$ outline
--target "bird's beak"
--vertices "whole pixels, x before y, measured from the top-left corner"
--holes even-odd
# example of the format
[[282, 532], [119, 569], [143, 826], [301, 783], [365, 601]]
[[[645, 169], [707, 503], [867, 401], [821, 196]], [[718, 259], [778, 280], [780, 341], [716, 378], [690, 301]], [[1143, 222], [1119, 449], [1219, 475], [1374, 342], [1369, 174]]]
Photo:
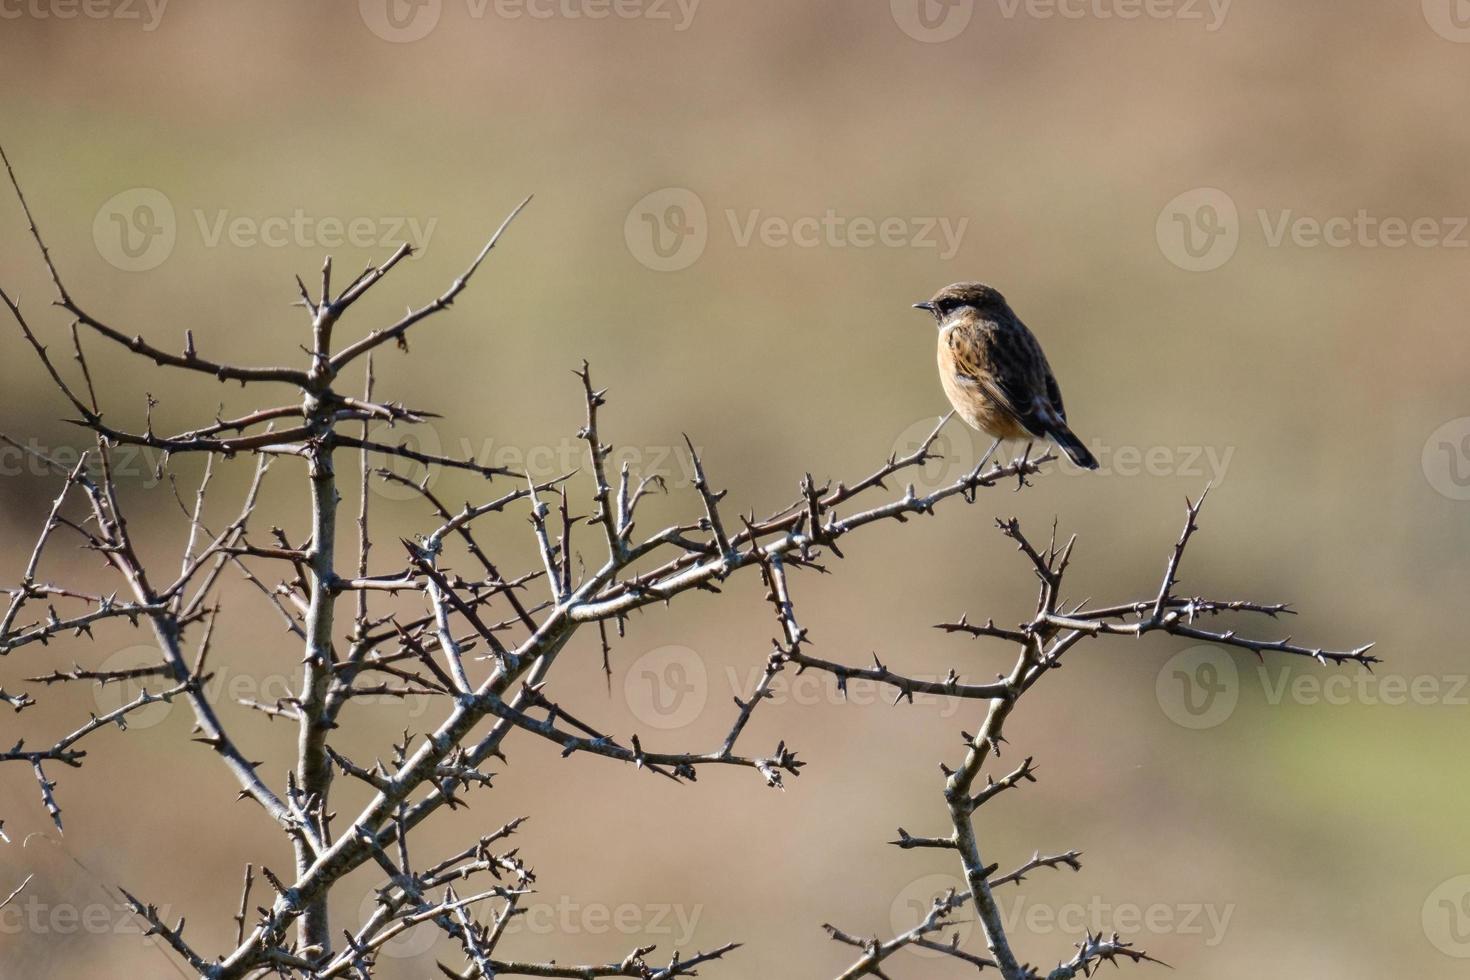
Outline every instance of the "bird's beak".
[[932, 314], [936, 308], [932, 301], [924, 301], [913, 304], [914, 309], [922, 310]]

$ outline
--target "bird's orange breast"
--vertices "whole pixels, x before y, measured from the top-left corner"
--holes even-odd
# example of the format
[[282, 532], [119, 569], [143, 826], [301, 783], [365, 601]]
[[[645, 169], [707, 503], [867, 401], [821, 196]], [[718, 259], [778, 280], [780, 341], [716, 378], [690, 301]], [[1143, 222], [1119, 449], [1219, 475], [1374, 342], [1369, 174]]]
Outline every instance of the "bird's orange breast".
[[937, 360], [942, 386], [947, 397], [959, 416], [969, 425], [996, 438], [1009, 439], [1027, 438], [1029, 434], [1010, 413], [986, 395], [981, 387], [959, 380], [960, 371], [946, 334], [942, 331], [939, 337]]

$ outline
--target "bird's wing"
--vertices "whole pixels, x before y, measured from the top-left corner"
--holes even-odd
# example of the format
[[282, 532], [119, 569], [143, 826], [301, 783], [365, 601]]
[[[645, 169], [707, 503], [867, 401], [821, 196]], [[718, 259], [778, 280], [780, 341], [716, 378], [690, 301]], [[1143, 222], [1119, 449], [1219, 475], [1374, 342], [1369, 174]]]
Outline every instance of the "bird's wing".
[[1045, 377], [1047, 397], [1057, 416], [1065, 423], [1066, 415], [1061, 392], [1058, 383], [1043, 354], [1042, 358], [1045, 369]]
[[1066, 422], [1059, 387], [1038, 340], [1019, 319], [1000, 320], [986, 335], [990, 343], [991, 372], [995, 384], [1003, 393], [1021, 425], [1033, 434], [1044, 435], [1049, 433], [1058, 421]]
[[1060, 390], [1037, 340], [1018, 319], [999, 322], [983, 321], [956, 326], [950, 340], [960, 381], [978, 388], [986, 397], [1028, 431], [1043, 436], [1059, 417], [1064, 421]]
[[1010, 415], [1019, 420], [1023, 415], [1017, 409], [1015, 385], [1007, 386], [1005, 379], [997, 376], [995, 358], [992, 351], [993, 341], [987, 334], [992, 333], [974, 323], [961, 323], [950, 329], [948, 342], [953, 358], [955, 378], [961, 384], [976, 388], [990, 401]]

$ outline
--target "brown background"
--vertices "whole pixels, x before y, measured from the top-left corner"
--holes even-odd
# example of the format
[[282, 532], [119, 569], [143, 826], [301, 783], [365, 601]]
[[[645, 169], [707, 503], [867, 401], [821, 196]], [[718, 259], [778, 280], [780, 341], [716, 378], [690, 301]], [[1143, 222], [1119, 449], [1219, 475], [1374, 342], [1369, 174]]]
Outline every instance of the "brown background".
[[[766, 511], [787, 502], [801, 473], [856, 478], [945, 406], [932, 372], [932, 327], [907, 305], [958, 278], [1000, 285], [1048, 347], [1077, 430], [1104, 459], [1101, 473], [1054, 472], [1020, 495], [1003, 488], [907, 527], [883, 526], [854, 539], [835, 576], [794, 582], [818, 654], [984, 678], [1008, 663], [1006, 650], [942, 636], [928, 627], [958, 614], [1018, 621], [1033, 597], [1029, 572], [992, 527], [997, 514], [1081, 535], [1069, 594], [1114, 600], [1150, 594], [1191, 497], [1211, 478], [1205, 450], [1226, 462], [1184, 572], [1185, 590], [1296, 602], [1304, 614], [1277, 629], [1338, 647], [1378, 639], [1382, 679], [1327, 699], [1271, 692], [1338, 672], [1237, 656], [1238, 706], [1218, 726], [1191, 731], [1165, 714], [1177, 641], [1094, 643], [1030, 697], [1009, 725], [1009, 756], [1036, 755], [1043, 780], [987, 810], [978, 824], [988, 858], [1009, 866], [1040, 850], [1084, 849], [1084, 872], [1041, 873], [1004, 896], [1021, 956], [1047, 966], [1068, 955], [1081, 927], [1118, 925], [1185, 977], [1462, 975], [1449, 909], [1466, 857], [1464, 559], [1470, 502], [1453, 499], [1465, 458], [1466, 408], [1466, 237], [1458, 247], [1272, 244], [1259, 216], [1432, 218], [1445, 235], [1470, 208], [1465, 179], [1470, 46], [1439, 35], [1417, 2], [1234, 3], [1225, 19], [1064, 17], [978, 0], [962, 34], [939, 44], [909, 36], [888, 4], [703, 0], [684, 31], [656, 17], [533, 19], [445, 0], [436, 26], [415, 42], [380, 38], [355, 4], [170, 4], [150, 31], [139, 19], [39, 17], [33, 3], [0, 20], [0, 132], [69, 284], [85, 304], [171, 348], [189, 327], [205, 351], [252, 361], [299, 360], [305, 330], [291, 275], [312, 279], [326, 250], [351, 271], [391, 248], [324, 247], [308, 233], [283, 247], [208, 242], [220, 215], [433, 220], [431, 240], [343, 330], [361, 332], [438, 293], [521, 196], [537, 195], [460, 303], [378, 364], [381, 392], [441, 412], [440, 445], [519, 455], [570, 446], [582, 412], [572, 368], [585, 355], [611, 393], [604, 433], [650, 467], [688, 430], [736, 505]], [[885, 847], [895, 828], [941, 830], [939, 760], [954, 761], [976, 705], [842, 705], [827, 686], [807, 686], [756, 716], [752, 751], [787, 738], [811, 764], [782, 794], [735, 770], [681, 788], [620, 766], [516, 742], [495, 788], [430, 828], [417, 852], [434, 855], [523, 813], [522, 851], [539, 872], [538, 915], [505, 948], [517, 956], [616, 961], [638, 943], [748, 944], [708, 977], [831, 977], [852, 958], [819, 925], [890, 935], [906, 903], [955, 871], [944, 855]], [[121, 885], [189, 919], [188, 936], [209, 952], [229, 942], [241, 863], [289, 868], [285, 843], [198, 744], [180, 707], [149, 728], [92, 736], [85, 769], [54, 771], [67, 828], [61, 848], [24, 836], [50, 827], [28, 771], [0, 770], [0, 893], [33, 870], [31, 919], [0, 918], [0, 973], [7, 977], [175, 976], [163, 953], [147, 948], [99, 887]], [[621, 734], [637, 729], [670, 749], [710, 747], [767, 650], [774, 625], [750, 578], [634, 620], [608, 697], [590, 636], [563, 658], [554, 692]], [[795, 219], [828, 212], [844, 217], [969, 220], [957, 255], [925, 247], [739, 244], [727, 214]], [[244, 696], [276, 696], [300, 659], [259, 597], [231, 583], [215, 664]], [[140, 425], [145, 391], [160, 397], [159, 428], [245, 406], [238, 388], [175, 379], [93, 348], [113, 419]], [[1183, 271], [1155, 230], [1169, 201], [1196, 188], [1219, 188], [1238, 206], [1239, 250], [1212, 272]], [[648, 269], [623, 233], [634, 204], [665, 187], [693, 190], [706, 210], [704, 253], [677, 273]], [[0, 333], [3, 430], [52, 450], [81, 444], [14, 329]], [[625, 694], [638, 657], [671, 644], [705, 668], [707, 707], [684, 728], [658, 733]], [[140, 187], [161, 191], [174, 211], [175, 246], [155, 269], [129, 273], [110, 263], [108, 200]], [[0, 194], [0, 274], [59, 350], [66, 336], [14, 199]], [[5, 582], [16, 580], [56, 483], [25, 474], [11, 456], [0, 493]], [[0, 682], [100, 660], [142, 640], [122, 629], [26, 649], [0, 661]], [[0, 718], [0, 742], [48, 742], [97, 708], [90, 691], [40, 690], [41, 707]], [[126, 489], [133, 519], [171, 568], [181, 528], [171, 494], [139, 463]], [[434, 716], [369, 705], [339, 744], [366, 759]], [[236, 736], [279, 783], [293, 730], [227, 706]], [[269, 520], [300, 533], [301, 472], [284, 462], [271, 475]], [[377, 497], [381, 542], [431, 526], [416, 504]], [[511, 565], [535, 562], [518, 514], [488, 534]], [[428, 977], [448, 942], [385, 960], [384, 977]], [[906, 952], [889, 970], [894, 978], [967, 975]], [[96, 580], [94, 560], [58, 549], [45, 574]], [[337, 921], [351, 921], [372, 882], [364, 875], [345, 884]], [[652, 507], [647, 521], [692, 513], [688, 486]], [[448, 475], [437, 486], [454, 502], [497, 492]], [[247, 463], [219, 484], [216, 514], [227, 513]], [[1383, 703], [1417, 678], [1428, 703]], [[984, 448], [953, 429], [962, 459]]]

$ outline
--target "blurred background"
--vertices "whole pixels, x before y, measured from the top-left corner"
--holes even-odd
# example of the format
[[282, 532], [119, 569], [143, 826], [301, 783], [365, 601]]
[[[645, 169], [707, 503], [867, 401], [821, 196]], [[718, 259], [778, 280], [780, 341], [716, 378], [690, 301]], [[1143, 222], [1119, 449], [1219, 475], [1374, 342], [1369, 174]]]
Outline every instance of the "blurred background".
[[[669, 478], [643, 527], [697, 512], [679, 440], [688, 431], [733, 507], [767, 513], [792, 500], [802, 473], [852, 481], [918, 440], [947, 408], [934, 374], [932, 322], [908, 305], [961, 278], [996, 284], [1045, 343], [1077, 430], [1103, 462], [1094, 475], [1055, 466], [1021, 494], [999, 487], [920, 522], [874, 527], [848, 540], [831, 576], [797, 575], [794, 594], [818, 656], [984, 680], [1010, 666], [1010, 650], [931, 629], [962, 614], [1014, 624], [1030, 614], [1034, 579], [992, 518], [1080, 535], [1067, 594], [1110, 602], [1153, 595], [1189, 497], [1215, 485], [1182, 574], [1185, 592], [1294, 603], [1301, 616], [1240, 627], [1343, 648], [1377, 640], [1378, 672], [1251, 658], [1164, 638], [1086, 644], [1020, 705], [998, 773], [1032, 754], [1042, 780], [987, 807], [978, 821], [985, 857], [1008, 869], [1040, 851], [1083, 850], [1083, 871], [1040, 872], [1000, 894], [1020, 957], [1049, 968], [1088, 930], [1115, 929], [1186, 976], [1463, 977], [1470, 952], [1466, 646], [1458, 608], [1470, 584], [1470, 402], [1466, 402], [1470, 12], [1452, 0], [1280, 4], [1099, 0], [805, 0], [443, 0], [246, 4], [0, 2], [0, 135], [71, 292], [91, 311], [162, 346], [255, 363], [302, 363], [307, 331], [292, 276], [312, 282], [328, 253], [343, 278], [406, 240], [421, 248], [338, 331], [356, 337], [440, 293], [517, 201], [536, 195], [453, 309], [377, 359], [378, 393], [445, 415], [413, 436], [422, 446], [547, 475], [577, 461], [582, 357], [610, 392], [602, 431], [635, 470]], [[686, 951], [744, 941], [709, 977], [831, 977], [855, 958], [820, 926], [889, 937], [959, 879], [949, 855], [887, 847], [896, 830], [943, 832], [940, 762], [954, 763], [983, 706], [932, 700], [909, 705], [808, 677], [784, 679], [741, 743], [763, 753], [783, 737], [810, 764], [779, 793], [745, 770], [706, 772], [690, 786], [516, 739], [493, 789], [424, 829], [418, 854], [449, 854], [515, 816], [531, 817], [517, 838], [540, 889], [503, 951], [529, 960], [618, 961], [638, 944]], [[88, 739], [85, 768], [52, 771], [67, 832], [56, 834], [25, 766], [0, 766], [0, 894], [37, 875], [0, 919], [3, 977], [175, 977], [180, 969], [114, 901], [119, 885], [159, 905], [208, 953], [232, 947], [241, 865], [290, 870], [286, 843], [190, 733], [181, 705]], [[754, 684], [776, 628], [754, 576], [633, 619], [604, 682], [595, 634], [563, 655], [550, 693], [616, 733], [671, 751], [714, 747]], [[293, 753], [294, 729], [236, 704], [286, 696], [301, 657], [258, 592], [229, 581], [214, 659], [224, 721], [278, 787]], [[0, 713], [0, 742], [45, 745], [131, 692], [24, 684], [57, 668], [147, 663], [141, 633], [102, 629], [0, 658], [0, 683], [41, 699], [23, 715]], [[160, 432], [257, 405], [255, 392], [163, 372], [89, 343], [109, 421], [141, 428], [148, 394]], [[0, 430], [56, 455], [86, 446], [12, 323], [0, 331]], [[16, 200], [0, 192], [0, 278], [57, 354], [70, 342]], [[15, 452], [0, 456], [0, 581], [17, 582], [57, 484]], [[141, 453], [120, 468], [131, 522], [164, 569], [174, 569], [185, 525], [157, 459]], [[354, 758], [388, 757], [392, 739], [436, 722], [433, 704], [361, 705], [336, 744]], [[273, 467], [258, 524], [303, 534], [304, 474], [286, 461]], [[383, 977], [426, 977], [458, 953], [425, 927], [389, 948]], [[433, 516], [391, 487], [371, 498], [382, 560]], [[523, 514], [505, 515], [481, 534], [510, 569], [537, 563]], [[989, 444], [954, 426], [920, 486], [953, 478]], [[42, 577], [106, 588], [97, 560], [68, 546], [51, 550]], [[965, 976], [959, 964], [904, 951], [885, 967], [893, 978]], [[361, 917], [376, 879], [363, 873], [334, 893], [335, 931]], [[210, 512], [227, 522], [252, 466], [242, 459], [220, 473]], [[441, 473], [434, 488], [455, 506], [507, 488]], [[179, 493], [190, 495], [200, 468], [178, 462]]]

